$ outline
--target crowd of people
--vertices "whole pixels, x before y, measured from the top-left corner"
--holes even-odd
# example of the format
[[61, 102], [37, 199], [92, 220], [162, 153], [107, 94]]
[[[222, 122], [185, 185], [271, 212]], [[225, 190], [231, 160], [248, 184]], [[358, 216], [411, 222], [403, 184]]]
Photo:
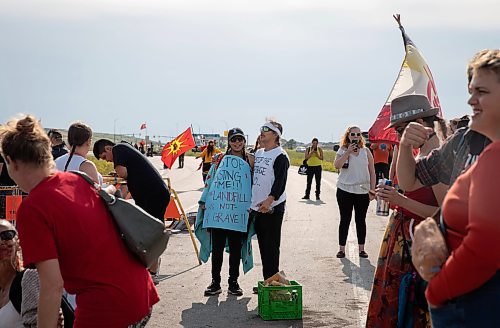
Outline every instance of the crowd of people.
[[[368, 148], [358, 125], [349, 125], [342, 135], [333, 165], [338, 171], [336, 197], [340, 214], [337, 258], [346, 258], [346, 243], [353, 211], [355, 219], [359, 257], [366, 258], [366, 216], [370, 201], [376, 199], [388, 202], [393, 210], [380, 246], [367, 314], [366, 327], [500, 327], [500, 319], [495, 310], [500, 308], [500, 226], [497, 221], [500, 206], [495, 191], [500, 182], [500, 176], [494, 173], [500, 162], [500, 50], [484, 50], [474, 55], [467, 68], [472, 115], [446, 122], [425, 95], [409, 94], [392, 99], [389, 128], [395, 129], [399, 144], [373, 142]], [[149, 268], [144, 268], [129, 252], [116, 230], [108, 210], [91, 185], [70, 170], [84, 172], [108, 193], [115, 194], [113, 186], [106, 187], [95, 165], [85, 157], [91, 148], [96, 158], [112, 162], [117, 175], [127, 181], [129, 190], [136, 204], [151, 215], [162, 221], [171, 195], [158, 171], [145, 156], [131, 145], [102, 139], [92, 143], [92, 129], [82, 122], [75, 122], [68, 128], [68, 146], [63, 142], [61, 133], [56, 130], [45, 131], [35, 117], [28, 115], [0, 127], [1, 169], [7, 168], [9, 178], [27, 194], [18, 211], [16, 227], [6, 220], [0, 220], [0, 323], [4, 326], [64, 326], [64, 310], [61, 306], [63, 291], [76, 296], [75, 327], [142, 327], [146, 325], [159, 298], [154, 284], [158, 282], [159, 260]], [[201, 244], [200, 259], [206, 262], [211, 255], [211, 282], [203, 294], [210, 296], [222, 293], [221, 274], [224, 249], [229, 248], [228, 293], [240, 296], [244, 294], [238, 282], [241, 262], [245, 273], [252, 268], [251, 237], [256, 234], [260, 251], [263, 279], [268, 279], [280, 271], [281, 233], [287, 198], [286, 188], [290, 159], [279, 143], [284, 129], [279, 122], [269, 121], [262, 125], [254, 152], [247, 152], [246, 137], [240, 127], [228, 130], [228, 149], [222, 153], [211, 140], [200, 155], [204, 185], [195, 230]], [[241, 213], [234, 206], [228, 213], [244, 219], [242, 227], [225, 226], [215, 227], [207, 224], [214, 192], [221, 184], [224, 167], [231, 159], [240, 164], [231, 173], [249, 180], [248, 185], [238, 180], [225, 191], [239, 193], [246, 209]], [[314, 179], [316, 200], [320, 201], [323, 151], [315, 137], [303, 156], [308, 172], [304, 200], [309, 200]], [[445, 259], [426, 249], [418, 228], [429, 217], [435, 218], [450, 254]], [[377, 184], [377, 178], [391, 178], [392, 184]], [[117, 266], [126, 271], [127, 275], [115, 275]], [[432, 272], [431, 276], [421, 275], [422, 271]], [[411, 256], [419, 249], [419, 256]]]

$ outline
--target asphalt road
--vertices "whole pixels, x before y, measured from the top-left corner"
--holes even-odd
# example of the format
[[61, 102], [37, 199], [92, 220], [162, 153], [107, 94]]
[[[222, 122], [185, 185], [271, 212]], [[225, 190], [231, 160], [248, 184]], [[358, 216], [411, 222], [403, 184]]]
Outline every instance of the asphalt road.
[[[202, 293], [211, 280], [211, 262], [199, 266], [191, 241], [187, 233], [173, 235], [162, 258], [160, 276], [162, 280], [158, 286], [161, 301], [155, 306], [148, 327], [356, 327], [364, 327], [374, 270], [381, 240], [388, 218], [375, 216], [375, 201], [370, 206], [367, 219], [367, 234], [366, 250], [369, 255], [368, 259], [359, 258], [353, 218], [350, 230], [345, 259], [338, 259], [334, 256], [338, 250], [338, 233], [339, 213], [335, 195], [337, 173], [323, 172], [321, 201], [302, 200], [306, 182], [305, 177], [297, 174], [297, 168], [293, 167], [289, 170], [287, 189], [288, 201], [282, 231], [281, 260], [280, 269], [285, 271], [289, 279], [297, 280], [303, 287], [303, 319], [290, 321], [264, 321], [258, 315], [258, 296], [251, 293], [258, 280], [262, 280], [262, 270], [257, 240], [254, 240], [254, 268], [244, 276], [241, 272], [239, 283], [245, 293], [242, 297], [227, 295], [228, 255], [225, 255], [222, 271], [222, 282], [223, 294], [206, 298]], [[177, 191], [186, 212], [196, 211], [203, 184], [200, 171], [196, 171], [199, 161], [186, 156], [184, 169], [176, 168], [177, 162], [172, 170], [160, 170], [164, 176], [170, 177], [173, 189]], [[151, 160], [159, 168], [163, 167], [158, 156]]]

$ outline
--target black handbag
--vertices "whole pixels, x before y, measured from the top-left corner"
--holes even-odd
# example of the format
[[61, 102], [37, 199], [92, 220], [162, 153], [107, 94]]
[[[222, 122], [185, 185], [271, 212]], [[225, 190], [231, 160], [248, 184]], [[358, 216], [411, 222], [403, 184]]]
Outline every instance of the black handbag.
[[302, 166], [301, 164], [298, 170], [298, 174], [301, 175], [307, 175], [308, 166], [307, 164], [307, 160], [304, 160]]
[[151, 215], [138, 206], [127, 201], [121, 198], [114, 197], [98, 187], [90, 177], [84, 173], [77, 171], [70, 171], [85, 179], [90, 184], [96, 188], [96, 191], [106, 204], [117, 227], [121, 237], [124, 241], [127, 247], [138, 260], [147, 268], [154, 264], [165, 250], [169, 241], [170, 231], [166, 229], [164, 223]]

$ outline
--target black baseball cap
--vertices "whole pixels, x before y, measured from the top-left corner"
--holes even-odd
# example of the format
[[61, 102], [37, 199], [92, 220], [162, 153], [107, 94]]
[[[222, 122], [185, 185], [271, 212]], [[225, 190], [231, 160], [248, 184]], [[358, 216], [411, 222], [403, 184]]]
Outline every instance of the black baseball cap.
[[246, 140], [244, 132], [241, 129], [236, 127], [229, 130], [228, 135], [228, 140], [236, 136], [241, 136]]

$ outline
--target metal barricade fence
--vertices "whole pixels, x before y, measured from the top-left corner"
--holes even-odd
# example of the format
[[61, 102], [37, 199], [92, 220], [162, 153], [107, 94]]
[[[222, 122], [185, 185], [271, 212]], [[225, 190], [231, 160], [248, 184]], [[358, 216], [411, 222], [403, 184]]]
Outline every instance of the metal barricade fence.
[[23, 198], [27, 196], [27, 194], [23, 192], [16, 186], [0, 186], [0, 218], [5, 219], [11, 222], [15, 227], [16, 223], [16, 219], [17, 211], [21, 203]]

